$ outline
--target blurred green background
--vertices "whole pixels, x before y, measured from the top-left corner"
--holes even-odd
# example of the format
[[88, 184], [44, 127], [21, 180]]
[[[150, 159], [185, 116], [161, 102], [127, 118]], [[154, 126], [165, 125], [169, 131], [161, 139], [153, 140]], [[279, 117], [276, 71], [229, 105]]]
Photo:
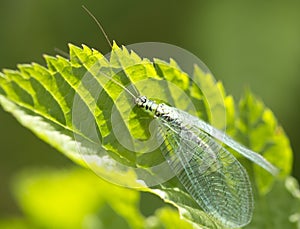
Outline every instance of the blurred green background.
[[[109, 52], [109, 47], [101, 33], [92, 20], [80, 6], [84, 3], [101, 21], [110, 38], [115, 40], [120, 44], [130, 44], [138, 42], [151, 41], [165, 42], [179, 46], [188, 50], [195, 54], [210, 68], [216, 79], [222, 80], [228, 93], [233, 94], [235, 98], [239, 98], [247, 86], [266, 103], [273, 111], [289, 137], [295, 154], [294, 175], [300, 179], [300, 158], [298, 154], [300, 147], [300, 142], [297, 137], [300, 126], [299, 118], [300, 114], [299, 98], [300, 78], [300, 1], [289, 0], [285, 1], [261, 1], [257, 0], [247, 1], [199, 1], [194, 0], [172, 3], [165, 1], [114, 1], [46, 0], [42, 1], [34, 0], [17, 0], [5, 1], [1, 0], [0, 5], [0, 68], [10, 68], [15, 69], [18, 63], [28, 63], [33, 62], [44, 63], [42, 54], [56, 54], [55, 48], [68, 52], [67, 43], [79, 45], [83, 43], [95, 48], [105, 53]], [[41, 141], [30, 132], [19, 125], [15, 119], [0, 108], [0, 148], [1, 152], [0, 169], [0, 215], [4, 216], [18, 213], [17, 207], [12, 197], [9, 186], [11, 178], [16, 172], [24, 168], [33, 167], [53, 167], [62, 168], [72, 165], [72, 162]]]

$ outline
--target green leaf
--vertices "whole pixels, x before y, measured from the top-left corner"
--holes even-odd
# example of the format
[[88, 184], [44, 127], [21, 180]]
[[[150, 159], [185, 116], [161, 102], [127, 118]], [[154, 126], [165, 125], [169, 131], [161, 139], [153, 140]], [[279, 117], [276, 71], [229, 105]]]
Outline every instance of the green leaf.
[[[174, 224], [179, 228], [197, 228], [197, 217], [199, 221], [206, 220], [206, 217], [202, 218], [203, 212], [194, 209], [190, 213], [185, 211], [181, 220], [177, 212], [169, 207], [164, 207], [156, 210], [155, 214], [145, 219], [143, 218], [138, 210], [139, 198], [139, 192], [119, 187], [107, 182], [103, 181], [93, 174], [82, 169], [74, 168], [73, 169], [57, 170], [52, 169], [34, 170], [28, 170], [23, 172], [16, 176], [13, 183], [15, 197], [23, 212], [25, 218], [13, 218], [0, 221], [1, 228], [14, 228], [18, 229], [37, 228], [107, 228], [144, 228], [153, 229], [174, 228]], [[274, 187], [269, 193], [264, 196], [259, 196], [256, 202], [256, 210], [252, 222], [245, 228], [298, 228], [300, 224], [300, 193], [299, 186], [296, 180], [292, 177], [288, 177], [282, 181], [276, 181]], [[184, 215], [194, 213], [195, 222], [191, 223], [187, 222]], [[179, 193], [176, 198], [179, 202], [184, 200], [188, 202], [189, 197], [181, 198], [185, 193]], [[208, 221], [207, 226], [202, 228], [216, 228], [212, 221], [210, 226]], [[170, 189], [170, 196], [173, 193]]]
[[56, 170], [33, 170], [24, 172], [18, 175], [14, 181], [14, 193], [21, 208], [26, 217], [39, 227], [46, 228], [128, 228], [143, 228], [144, 222], [144, 218], [138, 210], [139, 197], [139, 193], [136, 191], [116, 186], [104, 181], [93, 174], [85, 170], [77, 169], [57, 171]]
[[[263, 103], [254, 97], [248, 90], [239, 103], [239, 116], [236, 122], [237, 130], [235, 135], [237, 140], [238, 140], [246, 146], [263, 155], [267, 160], [280, 169], [280, 177], [285, 177], [290, 174], [292, 167], [292, 152], [289, 141], [282, 128], [278, 126], [277, 121], [271, 110], [265, 107]], [[274, 181], [274, 177], [257, 165], [254, 165], [252, 170], [254, 174], [255, 182], [257, 186], [258, 190], [261, 194], [267, 193], [271, 188]]]
[[159, 188], [161, 189], [156, 189], [152, 191], [154, 193], [158, 195], [166, 201], [166, 202], [171, 204], [175, 206], [179, 211], [180, 217], [184, 219], [188, 222], [195, 225], [196, 228], [200, 227], [201, 228], [223, 228], [219, 223], [212, 218], [210, 217], [197, 206], [197, 204], [192, 198], [189, 194], [186, 193], [183, 188], [172, 187], [168, 188], [164, 187]]
[[273, 188], [267, 195], [261, 198], [260, 195], [256, 201], [256, 209], [258, 209], [254, 212], [253, 221], [245, 228], [272, 228], [276, 229], [285, 228], [295, 229], [299, 228], [300, 224], [300, 192], [298, 182], [293, 177], [288, 177], [284, 180], [276, 181]]
[[27, 221], [29, 220], [18, 218], [7, 218], [9, 219], [4, 219], [0, 220], [0, 228], [3, 229], [33, 229], [37, 228], [36, 226], [31, 223]]
[[178, 214], [175, 210], [168, 207], [158, 209], [155, 213], [155, 216], [154, 216], [147, 218], [146, 225], [147, 223], [147, 228], [152, 229], [157, 229], [174, 228], [174, 225], [176, 225], [176, 228], [185, 229], [194, 229], [193, 225], [179, 218]]
[[[39, 137], [81, 165], [89, 167], [102, 177], [112, 182], [154, 193], [159, 196], [165, 201], [177, 207], [182, 218], [199, 226], [213, 228], [221, 228], [221, 225], [202, 211], [192, 198], [180, 184], [176, 178], [169, 180], [152, 188], [147, 188], [143, 184], [150, 184], [156, 181], [161, 175], [155, 166], [165, 162], [158, 148], [153, 149], [155, 138], [149, 125], [154, 118], [140, 109], [132, 108], [133, 103], [131, 94], [136, 93], [132, 86], [138, 91], [151, 98], [168, 103], [199, 117], [221, 129], [227, 128], [229, 134], [242, 143], [263, 155], [281, 170], [281, 179], [290, 173], [292, 158], [292, 152], [287, 138], [270, 110], [266, 107], [249, 92], [245, 96], [241, 101], [238, 110], [235, 109], [234, 99], [226, 94], [222, 84], [215, 82], [211, 74], [203, 72], [199, 67], [195, 66], [193, 75], [189, 76], [181, 70], [177, 63], [171, 59], [169, 63], [155, 58], [153, 62], [147, 59], [143, 59], [133, 52], [129, 52], [125, 47], [119, 48], [115, 43], [108, 59], [100, 53], [85, 46], [80, 48], [70, 44], [70, 60], [60, 57], [45, 56], [47, 67], [43, 67], [37, 64], [27, 65], [19, 65], [17, 71], [5, 70], [0, 75], [0, 103], [5, 110], [13, 114], [20, 123], [32, 131]], [[249, 171], [251, 177], [260, 193], [262, 198], [272, 189], [275, 178], [270, 176], [267, 172], [243, 158], [239, 158]]]

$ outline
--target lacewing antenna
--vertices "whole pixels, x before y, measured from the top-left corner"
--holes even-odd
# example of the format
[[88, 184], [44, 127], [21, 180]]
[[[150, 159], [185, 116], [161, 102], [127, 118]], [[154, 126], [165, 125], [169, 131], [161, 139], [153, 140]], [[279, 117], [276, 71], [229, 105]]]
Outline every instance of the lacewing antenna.
[[93, 14], [83, 5], [82, 6], [82, 7], [90, 16], [96, 23], [99, 28], [104, 36], [110, 47], [112, 48], [112, 45], [108, 37], [108, 36], [105, 31], [102, 25], [101, 24]]

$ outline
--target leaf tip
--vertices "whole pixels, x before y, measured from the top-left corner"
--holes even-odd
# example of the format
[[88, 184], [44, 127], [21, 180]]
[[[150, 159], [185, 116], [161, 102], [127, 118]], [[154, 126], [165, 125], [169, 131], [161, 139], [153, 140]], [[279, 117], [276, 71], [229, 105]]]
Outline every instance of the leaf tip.
[[120, 49], [119, 48], [119, 47], [116, 41], [114, 39], [113, 41], [112, 44], [113, 42], [112, 46], [112, 50]]

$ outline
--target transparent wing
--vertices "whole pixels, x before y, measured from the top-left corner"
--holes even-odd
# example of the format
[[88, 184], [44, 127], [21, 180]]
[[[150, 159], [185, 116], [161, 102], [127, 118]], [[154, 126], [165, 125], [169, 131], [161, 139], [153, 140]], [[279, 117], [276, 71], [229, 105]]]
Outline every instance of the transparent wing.
[[200, 132], [197, 139], [193, 138], [190, 130], [185, 130], [171, 123], [161, 122], [160, 129], [160, 135], [165, 139], [162, 151], [171, 168], [175, 173], [182, 184], [190, 194], [205, 212], [217, 219], [223, 224], [228, 227], [241, 227], [249, 223], [252, 217], [253, 207], [253, 199], [251, 185], [246, 171], [232, 154], [228, 152], [225, 148], [221, 146], [212, 138], [204, 132]]
[[277, 174], [279, 170], [265, 159], [265, 158], [253, 151], [240, 144], [227, 135], [223, 132], [203, 121], [198, 118], [178, 109], [174, 108], [174, 109], [178, 114], [180, 119], [183, 120], [188, 123], [187, 125], [191, 126], [193, 128], [198, 128], [201, 132], [203, 131], [222, 142], [237, 152], [263, 168], [271, 173], [271, 174], [275, 175]]

